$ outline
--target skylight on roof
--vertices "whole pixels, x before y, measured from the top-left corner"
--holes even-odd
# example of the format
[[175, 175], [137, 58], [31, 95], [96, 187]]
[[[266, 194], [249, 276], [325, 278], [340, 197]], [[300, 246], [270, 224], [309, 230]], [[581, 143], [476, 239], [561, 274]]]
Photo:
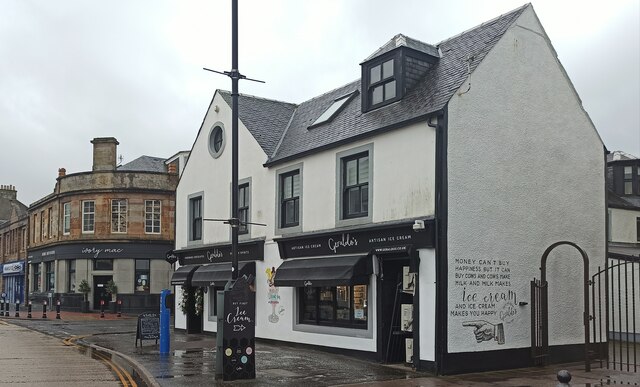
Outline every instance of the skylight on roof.
[[309, 128], [315, 127], [327, 122], [331, 121], [348, 102], [356, 95], [357, 91], [354, 91], [335, 100], [331, 106], [321, 114]]

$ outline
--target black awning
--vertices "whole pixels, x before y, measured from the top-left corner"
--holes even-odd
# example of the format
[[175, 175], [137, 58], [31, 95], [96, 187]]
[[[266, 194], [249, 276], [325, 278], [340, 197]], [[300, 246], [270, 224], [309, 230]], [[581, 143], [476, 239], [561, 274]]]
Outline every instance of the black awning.
[[192, 286], [191, 282], [193, 274], [198, 267], [197, 265], [189, 265], [185, 266], [181, 266], [172, 274], [171, 281], [171, 285], [175, 285]]
[[[232, 264], [228, 262], [200, 266], [195, 272], [191, 282], [192, 286], [206, 287], [211, 286], [224, 286], [227, 281], [231, 280], [231, 274]], [[252, 276], [255, 278], [255, 262], [251, 261], [239, 262], [238, 267], [238, 277], [242, 277], [243, 275]]]
[[359, 256], [343, 256], [326, 258], [298, 259], [286, 260], [277, 268], [274, 283], [275, 286], [288, 286], [293, 287], [316, 286], [334, 286], [347, 285], [368, 284], [372, 270], [372, 261], [369, 255]]

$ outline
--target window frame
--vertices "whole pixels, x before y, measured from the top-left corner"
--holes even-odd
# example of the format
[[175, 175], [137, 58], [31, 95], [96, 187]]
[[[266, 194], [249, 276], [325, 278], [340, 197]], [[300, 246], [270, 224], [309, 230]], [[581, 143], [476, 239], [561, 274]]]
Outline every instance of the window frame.
[[[212, 125], [209, 131], [209, 135], [207, 138], [207, 147], [210, 154], [215, 160], [220, 157], [224, 151], [226, 143], [226, 132], [225, 127], [223, 123], [218, 121]], [[214, 143], [212, 142], [215, 138], [215, 135], [219, 128], [221, 132], [222, 138], [222, 142], [219, 149], [215, 151]]]
[[[276, 170], [275, 179], [276, 194], [275, 197], [275, 226], [275, 233], [279, 235], [302, 232], [303, 216], [304, 190], [304, 167], [303, 163], [298, 163]], [[299, 180], [300, 190], [298, 198], [298, 224], [284, 227], [282, 220], [284, 215], [282, 204], [283, 191], [282, 176], [294, 173], [297, 171], [299, 175]]]
[[[134, 259], [134, 293], [141, 294], [150, 294], [150, 283], [151, 285], [150, 277], [151, 269], [150, 267], [151, 263], [151, 259]], [[147, 282], [146, 285], [139, 285], [143, 287], [142, 291], [138, 289], [138, 278], [146, 273], [146, 278]], [[147, 269], [141, 267], [140, 269], [138, 266], [139, 262], [146, 262]]]
[[[162, 216], [162, 201], [159, 199], [144, 199], [145, 217], [145, 234], [161, 234], [161, 230], [162, 222], [161, 218]], [[153, 231], [156, 229], [155, 220], [156, 222], [155, 216], [157, 215], [157, 231]], [[151, 212], [146, 211], [148, 210], [150, 201], [151, 203]], [[151, 223], [151, 231], [149, 231], [149, 220]], [[157, 214], [156, 213], [156, 208], [155, 203], [157, 203]]]
[[[403, 96], [404, 80], [401, 67], [404, 59], [401, 50], [395, 50], [373, 60], [362, 67], [362, 77], [366, 86], [363, 89], [363, 111], [365, 112], [379, 108], [400, 100]], [[384, 98], [386, 91], [385, 85], [395, 81], [395, 96], [387, 99]], [[383, 78], [384, 64], [393, 60], [393, 74], [387, 78]], [[383, 97], [381, 102], [373, 103], [373, 90], [381, 86], [382, 88]], [[374, 68], [380, 66], [380, 79], [372, 82], [371, 72]]]
[[[365, 310], [365, 319], [358, 321], [355, 317], [355, 305], [354, 295], [356, 286], [365, 286], [365, 301], [369, 304], [369, 290], [370, 286], [367, 284], [358, 284], [354, 285], [343, 285], [335, 286], [313, 287], [315, 293], [313, 302], [309, 304], [307, 303], [309, 299], [305, 294], [310, 291], [308, 287], [297, 287], [297, 294], [298, 324], [318, 326], [323, 326], [364, 330], [368, 329], [370, 319], [369, 306], [368, 304]], [[338, 287], [344, 287], [348, 288], [348, 295], [349, 301], [348, 311], [349, 317], [348, 321], [343, 319], [338, 319]], [[321, 292], [331, 292], [332, 299], [331, 302], [332, 316], [331, 320], [321, 318]], [[306, 305], [314, 306], [314, 310], [315, 319], [309, 319], [305, 318]]]
[[72, 209], [71, 206], [71, 202], [65, 202], [67, 203], [63, 203], [63, 210], [62, 225], [63, 235], [70, 235], [71, 227], [71, 213]]
[[[91, 234], [95, 233], [95, 216], [96, 212], [95, 200], [84, 200], [81, 202], [82, 206], [82, 234]], [[90, 202], [92, 206], [92, 211], [86, 211], [85, 204], [89, 204]], [[87, 229], [88, 221], [85, 219], [89, 215], [90, 223], [90, 230]]]
[[[113, 271], [114, 265], [114, 261], [113, 259], [105, 258], [97, 258], [99, 259], [94, 259], [92, 260], [93, 264], [93, 271]], [[108, 268], [100, 268], [98, 267], [98, 263], [105, 263], [108, 262]]]
[[[129, 208], [128, 203], [128, 199], [116, 198], [110, 200], [111, 215], [110, 219], [111, 227], [111, 233], [116, 234], [127, 234], [128, 230], [128, 214]], [[118, 219], [117, 225], [117, 229], [114, 229], [114, 222]], [[122, 212], [124, 212], [124, 223], [122, 223]], [[117, 209], [114, 209], [114, 205], [117, 205]], [[124, 202], [124, 206], [122, 205]], [[124, 208], [124, 210], [121, 209]]]
[[45, 285], [44, 290], [48, 292], [50, 291], [54, 291], [55, 293], [55, 261], [47, 261], [49, 262], [45, 262]]
[[34, 292], [40, 292], [41, 290], [41, 285], [42, 267], [41, 269], [42, 264], [40, 263], [35, 263], [32, 268], [33, 274], [33, 283], [32, 287]]
[[[280, 219], [280, 227], [285, 228], [294, 227], [300, 225], [300, 202], [301, 192], [300, 177], [300, 170], [293, 170], [293, 171], [281, 174], [280, 177], [280, 210], [281, 214]], [[287, 224], [287, 205], [290, 201], [294, 203], [293, 208], [293, 222]], [[287, 178], [291, 178], [291, 197], [285, 197], [285, 193], [287, 192], [288, 188], [285, 183]], [[297, 196], [295, 195], [294, 188], [294, 181], [297, 176], [299, 189]]]
[[241, 184], [239, 181], [238, 188], [238, 217], [239, 221], [245, 223], [244, 227], [241, 225], [238, 226], [238, 235], [248, 235], [250, 227], [246, 223], [251, 221], [251, 186], [250, 182], [245, 179]]
[[[77, 262], [76, 259], [72, 259], [67, 261], [67, 292], [70, 293], [75, 293], [76, 267]], [[72, 273], [73, 275], [73, 282], [72, 279]]]
[[[336, 153], [336, 227], [343, 226], [359, 225], [371, 223], [373, 218], [373, 199], [374, 177], [374, 148], [373, 143], [363, 145], [344, 151]], [[365, 154], [366, 152], [368, 159], [368, 167], [367, 198], [368, 202], [367, 209], [367, 213], [359, 216], [345, 216], [345, 207], [348, 203], [345, 202], [346, 176], [345, 170], [347, 161]]]
[[[187, 199], [188, 213], [188, 227], [187, 244], [203, 244], [204, 224], [203, 220], [204, 208], [204, 192], [200, 190], [200, 192], [189, 195]], [[199, 208], [200, 216], [195, 218], [194, 211], [194, 204], [198, 200], [200, 204]], [[196, 239], [195, 235], [197, 222], [199, 225], [199, 229], [200, 233]]]
[[637, 217], [636, 220], [636, 227], [637, 241], [640, 242], [640, 217]]

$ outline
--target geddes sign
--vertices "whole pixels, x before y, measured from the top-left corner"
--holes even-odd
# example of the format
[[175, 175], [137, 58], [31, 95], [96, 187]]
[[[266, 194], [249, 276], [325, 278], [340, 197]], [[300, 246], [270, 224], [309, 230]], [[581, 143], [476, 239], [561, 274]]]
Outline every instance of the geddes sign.
[[276, 238], [281, 254], [284, 259], [314, 256], [327, 256], [345, 254], [396, 252], [402, 251], [409, 245], [419, 248], [434, 247], [434, 220], [425, 220], [425, 230], [413, 231], [413, 222], [384, 226], [365, 227], [342, 232], [327, 232], [287, 238]]

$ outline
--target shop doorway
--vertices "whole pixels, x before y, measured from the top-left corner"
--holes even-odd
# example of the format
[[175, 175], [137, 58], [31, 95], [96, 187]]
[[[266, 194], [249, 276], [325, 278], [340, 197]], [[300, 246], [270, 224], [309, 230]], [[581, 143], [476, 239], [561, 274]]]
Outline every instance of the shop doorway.
[[107, 282], [111, 281], [114, 276], [94, 276], [93, 279], [94, 286], [93, 287], [93, 306], [94, 310], [100, 310], [100, 302], [102, 299], [105, 303], [105, 309], [108, 309], [111, 298], [110, 294], [107, 291]]
[[408, 290], [407, 284], [403, 282], [404, 272], [409, 268], [409, 257], [381, 257], [380, 262], [380, 272], [378, 278], [378, 343], [378, 358], [385, 363], [401, 363], [410, 362], [413, 351], [412, 340], [406, 340], [413, 338], [412, 313], [414, 295]]
[[197, 333], [202, 333], [203, 325], [203, 314], [202, 312], [198, 314], [196, 311], [196, 293], [198, 290], [198, 288], [189, 286], [190, 287], [183, 287], [183, 291], [187, 291], [187, 302], [186, 325], [186, 330], [188, 334]]

